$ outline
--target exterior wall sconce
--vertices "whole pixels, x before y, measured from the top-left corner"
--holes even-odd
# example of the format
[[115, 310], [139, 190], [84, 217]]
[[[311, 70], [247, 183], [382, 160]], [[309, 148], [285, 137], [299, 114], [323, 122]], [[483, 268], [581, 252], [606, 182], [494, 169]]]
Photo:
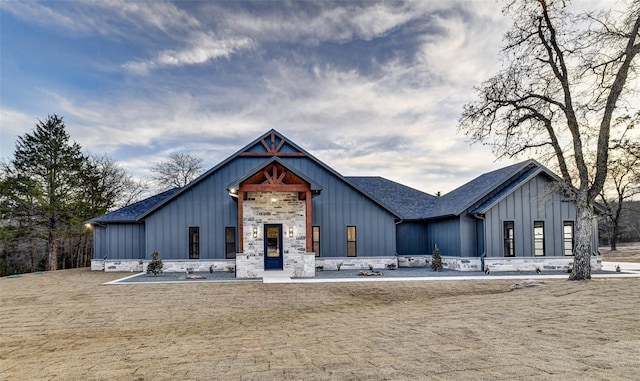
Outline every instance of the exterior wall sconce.
[[289, 237], [289, 238], [293, 238], [294, 234], [293, 229], [293, 227], [289, 227], [289, 233], [288, 231]]
[[257, 227], [254, 227], [252, 232], [253, 236], [253, 238], [257, 238], [258, 236], [258, 231]]

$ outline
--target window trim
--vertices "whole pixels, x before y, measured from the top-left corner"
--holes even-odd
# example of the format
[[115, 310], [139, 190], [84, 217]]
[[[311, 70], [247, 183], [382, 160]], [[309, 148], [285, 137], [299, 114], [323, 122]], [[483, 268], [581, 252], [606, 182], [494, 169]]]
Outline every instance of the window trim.
[[[566, 256], [574, 256], [575, 242], [575, 222], [573, 221], [563, 221], [562, 237], [563, 247], [563, 255]], [[572, 227], [571, 228], [571, 245], [570, 254], [567, 254], [567, 239], [565, 229], [568, 226]]]
[[[347, 225], [346, 230], [347, 250], [346, 255], [347, 253], [347, 257], [357, 257], [357, 227], [354, 225]], [[353, 231], [353, 240], [349, 240], [349, 231], [352, 227]], [[353, 247], [353, 254], [350, 253], [350, 248], [351, 244]]]
[[[533, 222], [533, 254], [537, 257], [546, 256], [545, 233], [545, 224], [543, 220], [538, 220]], [[538, 250], [536, 245], [537, 241], [542, 243], [541, 254], [538, 254]], [[542, 228], [542, 235], [538, 238], [536, 234], [536, 228]], [[540, 227], [535, 225], [540, 224]]]
[[[516, 244], [515, 235], [515, 223], [512, 219], [508, 221], [503, 221], [503, 257], [516, 257], [515, 242]], [[511, 232], [511, 238], [507, 238], [509, 229]]]
[[[320, 233], [320, 226], [312, 226], [312, 250], [315, 254], [315, 257], [320, 257], [321, 255]], [[316, 230], [317, 232], [317, 240], [315, 239], [316, 237]], [[317, 248], [316, 250], [316, 246], [317, 244]]]
[[188, 255], [190, 260], [195, 259], [200, 259], [200, 230], [198, 226], [190, 226], [188, 232], [189, 230], [189, 248]]
[[[236, 228], [233, 226], [226, 226], [225, 229], [225, 259], [236, 259], [237, 245]], [[233, 241], [229, 241], [228, 238], [229, 238], [228, 233], [229, 230], [233, 230]], [[233, 253], [229, 253], [229, 245], [233, 245], [234, 248]]]

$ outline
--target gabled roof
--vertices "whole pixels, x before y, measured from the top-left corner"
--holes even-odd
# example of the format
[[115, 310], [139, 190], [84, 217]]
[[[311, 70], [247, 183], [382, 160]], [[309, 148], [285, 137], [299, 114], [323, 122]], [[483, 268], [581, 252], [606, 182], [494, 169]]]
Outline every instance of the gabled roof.
[[428, 208], [421, 217], [427, 219], [451, 216], [457, 216], [474, 207], [474, 212], [480, 213], [497, 202], [526, 181], [540, 173], [544, 173], [556, 181], [562, 181], [558, 176], [534, 160], [530, 159], [482, 175], [439, 198], [429, 210]]
[[274, 163], [276, 163], [287, 169], [291, 173], [309, 184], [311, 189], [314, 193], [318, 193], [322, 190], [322, 186], [313, 180], [304, 175], [287, 165], [281, 160], [277, 157], [273, 157], [254, 168], [232, 183], [227, 186], [227, 189], [230, 193], [233, 189], [237, 190], [242, 183], [251, 177], [258, 172], [269, 166]]
[[397, 213], [403, 219], [408, 220], [419, 219], [426, 209], [430, 208], [439, 198], [429, 194], [395, 182], [382, 177], [346, 177], [346, 179], [368, 194]]
[[138, 222], [141, 215], [177, 192], [180, 188], [174, 188], [145, 199], [132, 204], [95, 218], [89, 220], [86, 222], [92, 224], [105, 223], [129, 223]]
[[[288, 156], [307, 157], [329, 172], [341, 179], [346, 183], [397, 217], [401, 217], [396, 212], [357, 187], [336, 171], [306, 151], [274, 129], [271, 129], [253, 141], [188, 184], [180, 189], [175, 193], [155, 205], [137, 218], [142, 219], [149, 215], [200, 182], [214, 172], [239, 156]], [[274, 142], [274, 137], [278, 139], [279, 143]], [[267, 152], [260, 152], [262, 150]]]

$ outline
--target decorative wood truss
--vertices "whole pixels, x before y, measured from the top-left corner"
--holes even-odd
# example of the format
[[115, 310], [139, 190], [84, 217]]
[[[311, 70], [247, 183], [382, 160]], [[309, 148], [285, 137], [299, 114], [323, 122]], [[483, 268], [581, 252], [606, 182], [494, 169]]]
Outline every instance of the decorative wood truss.
[[275, 133], [271, 133], [269, 138], [266, 137], [259, 141], [262, 145], [266, 152], [252, 152], [246, 151], [239, 154], [239, 156], [247, 156], [270, 157], [274, 156], [283, 157], [302, 157], [307, 156], [301, 152], [280, 152], [286, 141], [280, 137], [277, 138], [280, 140], [276, 146], [276, 137]]
[[297, 192], [300, 200], [305, 200], [306, 212], [306, 252], [312, 252], [312, 196], [311, 185], [304, 180], [292, 173], [279, 163], [272, 163], [262, 170], [257, 172], [239, 185], [238, 194], [238, 222], [239, 232], [238, 236], [239, 244], [239, 252], [243, 253], [243, 204], [247, 197], [247, 192]]

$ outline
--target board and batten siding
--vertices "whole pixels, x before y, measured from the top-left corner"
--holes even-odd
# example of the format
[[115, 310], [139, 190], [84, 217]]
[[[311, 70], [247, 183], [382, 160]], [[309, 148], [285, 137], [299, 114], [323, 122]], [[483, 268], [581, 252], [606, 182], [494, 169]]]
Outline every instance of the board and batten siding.
[[485, 214], [485, 244], [487, 257], [503, 257], [503, 221], [514, 221], [515, 237], [515, 257], [534, 257], [533, 246], [533, 227], [534, 221], [544, 221], [544, 227], [545, 256], [563, 256], [563, 221], [575, 221], [576, 211], [574, 202], [565, 202], [561, 193], [550, 190], [551, 181], [543, 175], [537, 175], [517, 188], [507, 196], [492, 207]]
[[446, 256], [461, 256], [461, 250], [460, 221], [459, 217], [448, 218], [429, 221], [427, 227], [427, 249], [431, 255], [436, 245], [438, 246], [441, 255]]
[[397, 225], [397, 253], [402, 256], [425, 255], [432, 255], [432, 250], [429, 249], [428, 238], [427, 224], [420, 222], [415, 222], [403, 222]]
[[[146, 243], [148, 258], [152, 250], [158, 250], [161, 258], [172, 259], [188, 259], [188, 228], [192, 226], [200, 227], [200, 259], [225, 259], [225, 227], [235, 227], [237, 236], [237, 201], [228, 195], [227, 186], [257, 167], [268, 159], [257, 157], [236, 157], [213, 172], [193, 186], [145, 218], [147, 228]], [[346, 226], [357, 226], [357, 256], [394, 256], [396, 237], [394, 216], [346, 183], [342, 179], [307, 157], [282, 157], [281, 161], [294, 170], [320, 184], [323, 188], [322, 193], [312, 199], [312, 225], [320, 227], [321, 238], [320, 243], [322, 257], [346, 257]]]
[[347, 245], [346, 226], [356, 226], [357, 242], [357, 256], [394, 256], [396, 252], [396, 235], [395, 216], [358, 191], [342, 179], [309, 158], [282, 158], [288, 166], [312, 179], [323, 187], [322, 193], [312, 199], [312, 225], [320, 227], [320, 238], [321, 257], [347, 257]]
[[145, 229], [144, 224], [110, 224], [105, 226], [98, 225], [94, 226], [94, 236], [95, 240], [94, 251], [94, 258], [99, 259], [142, 259], [146, 258], [144, 245]]

